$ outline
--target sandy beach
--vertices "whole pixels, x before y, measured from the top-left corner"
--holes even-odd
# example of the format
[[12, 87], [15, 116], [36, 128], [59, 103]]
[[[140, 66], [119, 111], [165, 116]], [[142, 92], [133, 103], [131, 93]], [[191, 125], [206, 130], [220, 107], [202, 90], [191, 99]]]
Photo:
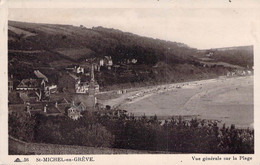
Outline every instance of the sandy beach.
[[244, 128], [249, 127], [253, 127], [254, 116], [253, 85], [253, 76], [248, 76], [244, 77], [221, 77], [217, 79], [213, 79], [180, 83], [143, 88], [137, 91], [133, 91], [114, 99], [104, 101], [104, 105], [110, 105], [114, 107], [118, 107], [136, 115], [144, 115], [151, 116], [156, 114], [158, 117], [181, 116], [191, 116], [203, 119], [217, 120], [227, 125], [234, 124], [238, 127]]

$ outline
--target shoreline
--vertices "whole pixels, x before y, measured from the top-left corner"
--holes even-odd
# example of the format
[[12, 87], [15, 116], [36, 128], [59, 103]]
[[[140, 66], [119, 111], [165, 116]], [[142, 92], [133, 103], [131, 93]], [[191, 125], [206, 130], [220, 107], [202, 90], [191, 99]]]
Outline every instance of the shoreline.
[[[253, 75], [250, 75], [246, 76], [236, 76], [231, 77], [225, 76], [220, 76], [216, 78], [207, 79], [191, 81], [174, 83], [158, 85], [144, 87], [130, 88], [126, 90], [131, 90], [131, 91], [125, 94], [123, 94], [119, 97], [113, 99], [103, 100], [101, 101], [106, 104], [103, 105], [109, 105], [112, 107], [117, 108], [124, 104], [130, 104], [134, 103], [151, 96], [158, 94], [162, 94], [166, 92], [169, 92], [175, 89], [181, 89], [182, 87], [186, 88], [189, 86], [203, 85], [205, 83], [213, 82], [221, 80], [231, 79], [235, 79], [247, 77], [253, 77]], [[109, 104], [111, 101], [116, 100], [117, 100], [123, 96], [127, 96], [130, 95], [127, 99], [121, 100], [123, 101], [119, 103], [114, 105]], [[130, 97], [135, 95], [137, 97], [132, 98], [132, 102]], [[113, 91], [106, 91], [109, 92], [116, 92], [116, 90], [111, 90]]]
[[[126, 110], [129, 113], [139, 116], [145, 115], [149, 117], [155, 115], [159, 118], [165, 119], [174, 116], [184, 116], [188, 118], [194, 118], [194, 115], [201, 119], [221, 121], [228, 124], [226, 125], [241, 123], [241, 127], [253, 127], [253, 104], [252, 100], [253, 96], [253, 91], [250, 90], [253, 85], [253, 75], [250, 76], [222, 77], [211, 79], [169, 84], [143, 88], [143, 89], [121, 95], [121, 96], [115, 99], [107, 100], [107, 103], [112, 103], [113, 108], [118, 108]], [[249, 110], [249, 114], [244, 112]], [[247, 94], [245, 97], [241, 94]], [[246, 96], [247, 100], [243, 101]], [[242, 121], [238, 121], [241, 117]], [[238, 95], [234, 92], [239, 92]]]

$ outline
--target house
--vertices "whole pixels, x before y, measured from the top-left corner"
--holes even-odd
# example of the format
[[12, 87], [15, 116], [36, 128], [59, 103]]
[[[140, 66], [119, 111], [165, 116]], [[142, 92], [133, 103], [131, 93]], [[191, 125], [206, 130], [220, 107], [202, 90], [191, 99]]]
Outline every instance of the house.
[[110, 70], [113, 64], [113, 62], [111, 56], [105, 56], [104, 59], [105, 64], [109, 70]]
[[44, 96], [49, 97], [50, 97], [51, 93], [56, 93], [57, 91], [57, 85], [49, 85], [51, 86], [46, 86], [44, 89]]
[[80, 80], [78, 81], [77, 81], [75, 85], [75, 89], [76, 93], [88, 93], [89, 85], [87, 82], [81, 82]]
[[235, 71], [237, 75], [243, 76], [246, 75], [246, 71], [242, 70], [237, 70]]
[[75, 66], [75, 72], [79, 74], [80, 73], [84, 74], [84, 68], [80, 66]]
[[105, 57], [95, 58], [94, 58], [90, 60], [86, 59], [86, 62], [88, 67], [91, 66], [91, 67], [93, 66], [95, 71], [98, 71], [99, 72], [101, 67], [104, 67], [108, 69], [112, 69], [111, 68], [113, 65], [113, 61], [111, 56], [103, 56]]
[[112, 57], [110, 56], [104, 56], [104, 57], [99, 59], [98, 63], [99, 67], [103, 66], [101, 67], [107, 67], [108, 69], [112, 69], [111, 68], [113, 65]]
[[68, 117], [74, 120], [78, 120], [81, 116], [82, 117], [81, 113], [76, 107], [72, 107], [67, 110], [68, 112]]
[[80, 102], [79, 106], [78, 104], [78, 109], [81, 111], [86, 111], [87, 107], [86, 106], [83, 102]]
[[252, 73], [252, 71], [248, 70], [247, 71], [247, 75], [251, 75]]
[[76, 103], [75, 105], [74, 100], [71, 105], [67, 110], [68, 117], [69, 117], [74, 120], [78, 120], [81, 116], [82, 118], [81, 112], [86, 111], [86, 105], [85, 107], [84, 103], [81, 102], [78, 106]]
[[65, 114], [65, 109], [71, 105], [69, 104], [64, 104], [56, 102], [39, 102], [35, 103], [28, 101], [26, 104], [26, 111], [31, 114], [29, 115], [36, 114], [42, 114], [46, 116], [61, 116]]
[[64, 73], [66, 74], [61, 74], [63, 75], [59, 78], [58, 83], [58, 87], [62, 90], [60, 91], [66, 92], [75, 93], [75, 84], [78, 80], [79, 79], [78, 77], [74, 75], [69, 73]]
[[137, 62], [137, 59], [133, 59], [130, 61], [134, 64], [138, 63]]
[[41, 97], [41, 93], [33, 92], [28, 92], [28, 95], [27, 93], [30, 102], [35, 102], [40, 101], [42, 96]]
[[70, 107], [71, 105], [64, 97], [63, 99], [52, 102], [49, 102], [45, 103], [45, 105], [43, 111], [46, 116], [61, 116], [66, 114], [66, 109]]
[[95, 109], [98, 102], [96, 96], [92, 94], [93, 95], [86, 95], [86, 97], [81, 97], [83, 98], [75, 96], [73, 99], [75, 102], [79, 102], [81, 104], [77, 105], [83, 108], [80, 109], [84, 109], [93, 110]]
[[29, 115], [40, 114], [44, 114], [43, 109], [44, 105], [43, 107], [43, 104], [39, 103], [35, 104], [32, 104], [29, 102], [26, 103], [26, 108], [25, 108], [27, 113], [31, 114]]
[[84, 97], [77, 97], [76, 94], [72, 100], [76, 101], [74, 102], [80, 102], [84, 108], [85, 107], [87, 108], [85, 109], [94, 110], [96, 107], [97, 103], [97, 99], [95, 95], [96, 93], [95, 84], [93, 84], [90, 82], [88, 93], [89, 94]]
[[20, 97], [25, 101], [23, 102], [29, 101], [33, 101], [33, 102], [42, 100], [42, 99], [46, 98], [44, 90], [46, 86], [46, 79], [42, 79], [38, 78], [36, 79], [30, 78], [28, 79], [23, 79], [17, 87], [16, 89], [20, 94], [19, 93]]
[[71, 104], [64, 98], [55, 102], [55, 105], [61, 113], [65, 114], [66, 112], [66, 110], [65, 112], [66, 108], [70, 107]]
[[227, 76], [231, 76], [231, 72], [227, 72]]
[[[49, 81], [47, 77], [38, 70], [35, 70], [34, 72], [35, 78], [23, 79], [17, 87], [16, 90], [20, 92], [27, 91], [38, 91], [33, 93], [38, 93], [39, 100], [46, 98], [51, 95], [49, 94], [51, 93], [55, 93], [57, 90], [57, 85], [47, 85]], [[31, 94], [30, 92], [29, 94]]]
[[116, 93], [118, 94], [122, 94], [124, 92], [122, 90], [118, 90]]
[[[75, 88], [76, 93], [87, 94], [89, 94], [90, 84], [89, 82], [84, 82], [78, 81], [77, 83], [76, 81]], [[96, 81], [94, 84], [94, 89], [95, 93], [99, 93], [99, 86]]]
[[46, 87], [45, 86], [46, 83], [44, 79], [34, 79], [31, 78], [27, 79], [23, 79], [19, 84], [16, 89], [17, 90], [27, 91], [28, 90], [38, 90], [42, 87]]
[[85, 71], [84, 67], [83, 67], [79, 65], [74, 65], [67, 67], [66, 70], [72, 72], [79, 74], [80, 73], [84, 74], [84, 69]]
[[104, 63], [104, 59], [100, 59], [99, 64], [100, 66], [104, 66], [105, 64]]
[[46, 116], [61, 116], [65, 113], [62, 113], [65, 111], [61, 111], [58, 106], [57, 103], [48, 103], [44, 105], [43, 111]]
[[90, 82], [81, 82], [81, 79], [80, 78], [76, 79], [75, 77], [76, 82], [75, 85], [75, 89], [76, 93], [90, 94], [92, 89], [93, 89], [94, 93], [94, 94], [99, 93], [99, 86], [97, 82], [95, 81], [94, 76], [94, 66], [92, 63], [91, 72], [91, 78]]
[[111, 56], [105, 56], [104, 59], [106, 66], [110, 66], [110, 68], [113, 64], [113, 62]]
[[23, 79], [19, 84], [16, 89], [16, 90], [20, 91], [35, 90], [43, 89], [45, 88], [47, 81], [48, 83], [48, 78], [38, 70], [35, 70], [34, 72], [34, 76], [33, 78]]
[[209, 57], [213, 56], [213, 52], [210, 52], [208, 53], [204, 56]]
[[136, 64], [137, 63], [137, 59], [128, 59], [127, 62], [127, 64]]
[[98, 101], [95, 95], [86, 95], [83, 97], [79, 97], [75, 95], [72, 99], [75, 103], [78, 103], [74, 105], [76, 105], [82, 108], [79, 109], [92, 111], [96, 110], [98, 102]]
[[49, 85], [51, 86], [46, 86], [45, 88], [45, 92], [46, 90], [49, 94], [52, 93], [56, 93], [57, 91], [57, 85]]
[[42, 95], [41, 91], [22, 91], [24, 92], [19, 92], [19, 96], [24, 103], [29, 102], [31, 102], [32, 103], [41, 101], [42, 97]]
[[100, 72], [100, 65], [96, 64], [93, 64], [94, 68], [94, 70]]

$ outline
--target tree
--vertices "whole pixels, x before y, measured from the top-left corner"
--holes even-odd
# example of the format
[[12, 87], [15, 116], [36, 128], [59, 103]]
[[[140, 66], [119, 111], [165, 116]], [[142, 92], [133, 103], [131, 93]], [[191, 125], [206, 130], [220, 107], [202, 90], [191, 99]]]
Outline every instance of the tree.
[[30, 142], [31, 141], [34, 139], [34, 134], [35, 118], [30, 116], [29, 114], [23, 111], [24, 112], [12, 112], [10, 115], [9, 113], [8, 128], [9, 135], [21, 140]]

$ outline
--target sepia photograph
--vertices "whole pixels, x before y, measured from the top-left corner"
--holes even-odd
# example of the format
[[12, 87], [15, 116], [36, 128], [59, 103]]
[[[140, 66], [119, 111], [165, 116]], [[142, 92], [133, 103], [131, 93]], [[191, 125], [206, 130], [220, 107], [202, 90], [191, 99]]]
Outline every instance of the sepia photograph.
[[237, 8], [195, 8], [191, 9], [178, 8], [172, 9], [159, 8], [8, 8], [8, 155], [49, 155], [152, 154], [255, 154], [254, 87], [254, 32], [257, 9]]

